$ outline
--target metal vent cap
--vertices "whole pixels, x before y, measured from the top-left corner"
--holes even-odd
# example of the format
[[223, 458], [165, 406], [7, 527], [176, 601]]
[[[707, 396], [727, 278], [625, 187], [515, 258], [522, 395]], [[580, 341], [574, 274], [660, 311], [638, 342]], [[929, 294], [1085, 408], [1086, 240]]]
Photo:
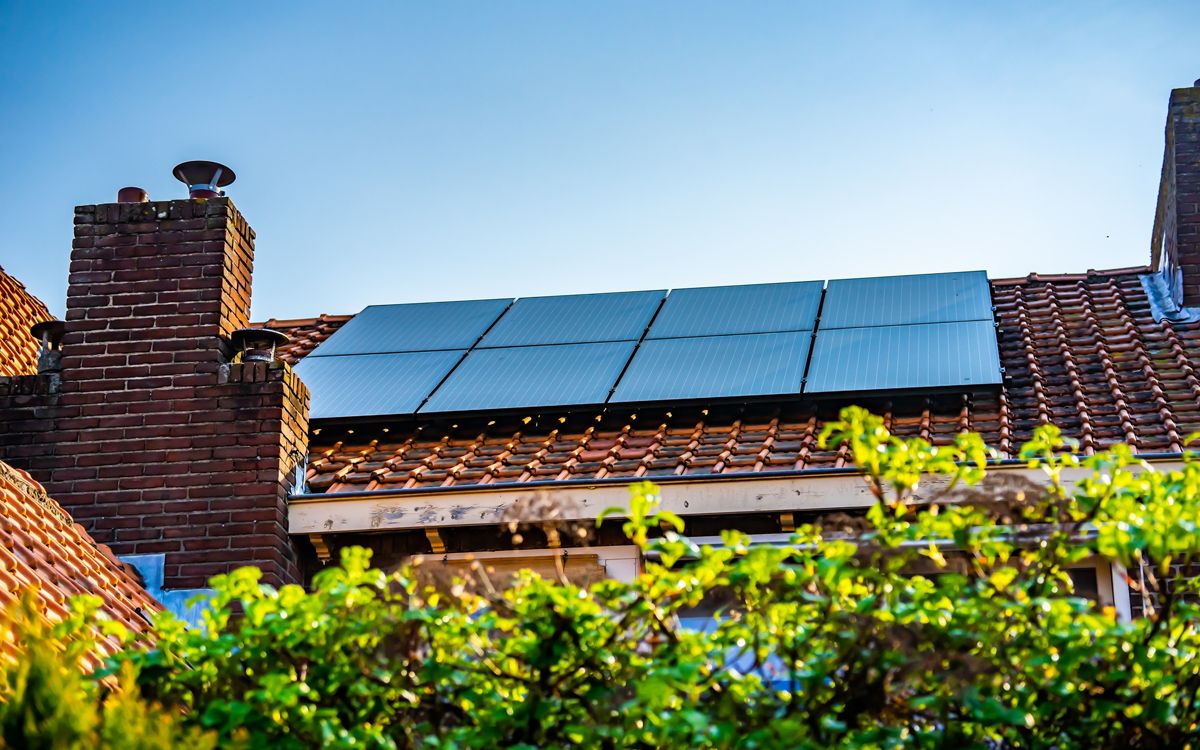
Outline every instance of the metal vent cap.
[[176, 166], [172, 173], [175, 178], [187, 185], [190, 198], [213, 198], [223, 196], [224, 192], [222, 188], [234, 182], [237, 176], [232, 169], [218, 162], [201, 160], [185, 161]]

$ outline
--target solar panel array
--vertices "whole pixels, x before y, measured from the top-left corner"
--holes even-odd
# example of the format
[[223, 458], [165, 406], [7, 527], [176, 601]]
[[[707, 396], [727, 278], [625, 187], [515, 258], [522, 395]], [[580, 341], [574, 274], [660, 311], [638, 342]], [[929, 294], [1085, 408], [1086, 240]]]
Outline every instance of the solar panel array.
[[969, 389], [1000, 384], [1001, 374], [988, 280], [982, 271], [914, 276], [784, 283], [652, 291], [368, 307], [298, 364], [298, 372], [313, 393], [312, 417], [318, 419], [468, 412], [700, 400], [882, 392], [905, 389]]

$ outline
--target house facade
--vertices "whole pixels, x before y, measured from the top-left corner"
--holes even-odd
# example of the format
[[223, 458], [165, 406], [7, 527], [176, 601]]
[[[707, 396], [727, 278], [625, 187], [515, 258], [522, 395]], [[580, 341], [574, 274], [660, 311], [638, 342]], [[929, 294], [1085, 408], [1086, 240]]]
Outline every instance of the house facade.
[[[896, 360], [826, 362], [835, 340], [860, 353], [871, 311], [906, 307], [885, 296], [854, 302], [846, 282], [648, 293], [601, 300], [484, 300], [453, 308], [463, 314], [389, 327], [388, 321], [423, 321], [413, 307], [300, 320], [248, 321], [255, 233], [215, 182], [184, 200], [155, 201], [122, 190], [122, 202], [77, 207], [65, 323], [37, 341], [12, 324], [0, 386], [0, 458], [31, 473], [101, 543], [163, 581], [163, 597], [202, 589], [209, 576], [244, 564], [258, 565], [269, 583], [302, 582], [348, 545], [367, 545], [385, 567], [421, 553], [450, 568], [480, 557], [498, 569], [562, 567], [575, 580], [635, 576], [642, 562], [613, 526], [593, 524], [600, 510], [625, 503], [630, 482], [653, 480], [694, 539], [736, 527], [766, 542], [783, 538], [799, 523], [826, 512], [862, 509], [871, 500], [844, 447], [821, 448], [817, 436], [841, 406], [854, 402], [883, 415], [893, 433], [946, 443], [963, 430], [978, 431], [1002, 458], [994, 473], [1039, 481], [1015, 457], [1038, 425], [1056, 424], [1088, 454], [1121, 442], [1163, 467], [1180, 463], [1187, 436], [1200, 426], [1200, 85], [1171, 92], [1159, 202], [1142, 266], [1010, 279], [955, 276], [974, 313], [947, 303], [960, 292], [930, 292], [902, 325], [876, 320], [876, 327], [958, 326], [949, 346], [904, 354], [955, 378], [925, 381], [887, 380]], [[1131, 616], [1142, 607], [1126, 586], [1130, 572], [1095, 563], [1095, 594]], [[725, 295], [728, 305], [694, 305], [685, 322], [707, 321], [716, 328], [663, 330], [671, 306], [683, 310], [688, 295]], [[776, 379], [739, 390], [728, 385], [769, 354]], [[793, 312], [804, 309], [787, 330], [762, 327], [768, 303]], [[968, 354], [978, 349], [981, 376], [960, 373]], [[614, 373], [590, 396], [583, 385], [607, 367]], [[270, 329], [289, 337], [279, 346], [244, 329]], [[857, 317], [838, 323], [839, 295]], [[731, 361], [733, 374], [718, 382], [709, 376]], [[705, 380], [698, 390], [658, 387]]]

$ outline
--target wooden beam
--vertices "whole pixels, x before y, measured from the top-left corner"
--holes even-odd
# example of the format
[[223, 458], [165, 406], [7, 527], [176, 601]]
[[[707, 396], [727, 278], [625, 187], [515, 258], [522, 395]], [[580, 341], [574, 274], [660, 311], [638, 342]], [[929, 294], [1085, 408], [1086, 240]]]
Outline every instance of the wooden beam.
[[331, 558], [331, 552], [328, 545], [325, 540], [323, 535], [319, 533], [310, 533], [308, 537], [316, 552], [318, 559], [323, 563], [328, 563]]
[[780, 513], [780, 522], [781, 530], [785, 532], [793, 532], [795, 529], [795, 524], [794, 515], [791, 511]]
[[425, 534], [430, 544], [432, 553], [437, 554], [444, 554], [446, 550], [445, 544], [439, 533], [437, 528], [431, 527], [425, 528]]

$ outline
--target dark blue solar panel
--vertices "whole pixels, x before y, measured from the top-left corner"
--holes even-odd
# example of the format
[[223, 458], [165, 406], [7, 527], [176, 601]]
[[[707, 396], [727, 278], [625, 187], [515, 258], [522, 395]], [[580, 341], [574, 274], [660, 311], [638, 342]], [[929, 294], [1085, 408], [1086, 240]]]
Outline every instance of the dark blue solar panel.
[[641, 337], [665, 294], [664, 290], [651, 291], [527, 298], [519, 299], [500, 319], [479, 345], [483, 348], [616, 341], [636, 341]]
[[810, 281], [720, 287], [679, 289], [671, 292], [650, 329], [647, 337], [654, 339], [699, 336], [812, 330], [815, 325], [824, 282]]
[[439, 387], [419, 413], [425, 413], [602, 404], [605, 400], [634, 349], [635, 341], [473, 350], [447, 380]]
[[808, 394], [880, 390], [994, 385], [1002, 383], [996, 331], [992, 320], [965, 322], [836, 329], [821, 328], [817, 333], [804, 391]]
[[985, 271], [967, 272], [837, 280], [828, 282], [820, 323], [820, 329], [880, 326], [978, 320], [993, 320], [990, 288]]
[[812, 333], [793, 332], [647, 340], [642, 343], [611, 398], [612, 402], [656, 401], [789, 394], [800, 394]]
[[378, 416], [414, 413], [428, 395], [463, 356], [464, 351], [446, 351], [318, 357], [306, 357], [296, 366], [296, 372], [308, 387], [312, 396], [310, 416], [315, 419]]
[[470, 349], [511, 303], [512, 299], [492, 299], [456, 302], [440, 302], [369, 306], [350, 320], [311, 353], [308, 357], [458, 349]]

